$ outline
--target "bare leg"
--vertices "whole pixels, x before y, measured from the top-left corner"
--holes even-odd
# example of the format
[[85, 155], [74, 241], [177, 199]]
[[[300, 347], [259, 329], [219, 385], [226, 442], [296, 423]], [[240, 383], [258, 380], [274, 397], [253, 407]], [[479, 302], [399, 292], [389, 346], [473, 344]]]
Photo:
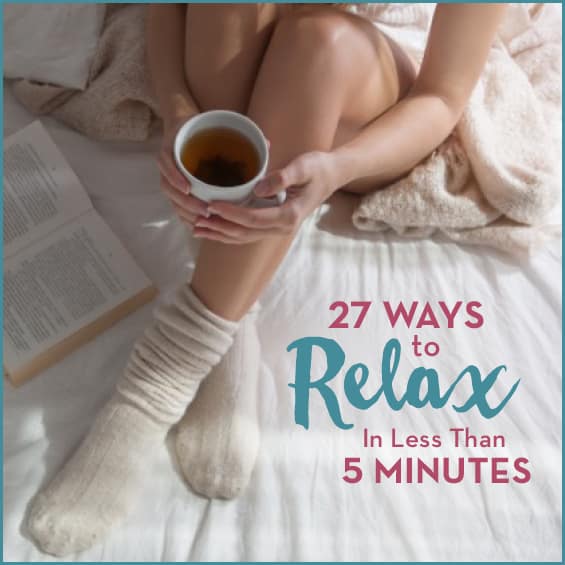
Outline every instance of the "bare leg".
[[[331, 8], [297, 9], [278, 21], [261, 64], [248, 109], [248, 115], [257, 122], [271, 142], [270, 164], [272, 168], [280, 167], [299, 154], [314, 150], [329, 150], [338, 139], [371, 121], [395, 103], [401, 94], [401, 85], [397, 73], [394, 57], [387, 42], [371, 24], [359, 18]], [[192, 283], [193, 290], [212, 311], [227, 319], [239, 320], [256, 300], [275, 272], [293, 239], [292, 235], [283, 237], [272, 237], [250, 244], [237, 246], [208, 241], [203, 241]]]
[[[349, 20], [341, 14], [316, 8], [316, 15], [322, 15], [322, 19], [285, 18], [278, 23], [254, 86], [248, 112], [263, 128], [272, 141], [271, 165], [275, 167], [284, 164], [300, 152], [315, 149], [327, 149], [351, 136], [359, 126], [384, 109], [396, 95], [395, 80], [390, 81], [390, 96], [375, 96], [380, 84], [389, 80], [381, 75], [388, 66], [375, 66], [372, 80], [365, 80], [367, 89], [360, 88], [359, 80], [348, 85], [343, 68], [351, 66], [345, 57], [357, 54], [349, 51], [342, 54], [338, 33], [351, 34], [359, 21]], [[177, 429], [176, 450], [179, 466], [186, 480], [194, 491], [211, 498], [234, 498], [249, 484], [258, 451], [260, 434], [257, 413], [257, 387], [261, 355], [254, 314], [249, 313], [242, 319], [231, 348], [203, 382], [195, 399]], [[212, 309], [224, 316], [236, 318], [242, 315], [271, 277], [286, 252], [293, 237], [271, 239], [242, 247], [204, 241], [193, 284]], [[198, 91], [202, 98], [204, 90], [210, 94], [204, 107], [232, 107], [232, 103], [240, 104], [244, 96], [238, 87], [210, 93], [216, 83], [214, 60], [239, 60], [240, 69], [231, 68], [230, 73], [254, 78], [256, 56], [234, 56], [226, 52], [243, 42], [235, 28], [225, 29], [233, 21], [254, 30], [255, 15], [246, 8], [243, 13], [251, 20], [247, 26], [241, 24], [242, 13], [232, 14], [231, 7], [227, 14], [197, 22], [201, 41], [216, 35], [199, 27], [206, 21], [210, 27], [220, 20], [222, 31], [236, 33], [236, 37], [209, 48], [221, 51], [211, 55], [206, 67], [197, 69], [195, 75], [204, 83]], [[367, 54], [367, 64], [373, 64], [381, 39], [372, 27], [365, 27], [369, 36], [356, 42], [348, 39], [347, 45]], [[357, 104], [350, 104], [350, 88], [355, 90]], [[246, 45], [260, 42], [248, 39]], [[222, 84], [233, 86], [229, 81], [222, 80]], [[299, 13], [287, 7], [286, 12]]]
[[187, 10], [185, 62], [186, 76], [191, 92], [202, 109], [228, 109], [242, 113], [246, 112], [256, 76], [280, 10], [276, 4], [226, 4], [222, 5], [198, 4], [189, 4]]

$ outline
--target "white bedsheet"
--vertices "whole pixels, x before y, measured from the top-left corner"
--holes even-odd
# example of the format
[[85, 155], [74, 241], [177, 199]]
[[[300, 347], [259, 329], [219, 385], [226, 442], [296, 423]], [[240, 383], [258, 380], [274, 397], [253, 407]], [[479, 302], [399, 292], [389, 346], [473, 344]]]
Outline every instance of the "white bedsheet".
[[[190, 492], [174, 468], [174, 452], [164, 446], [157, 455], [159, 462], [130, 519], [103, 543], [73, 558], [88, 561], [373, 561], [416, 560], [559, 561], [561, 557], [561, 251], [558, 241], [528, 261], [509, 258], [484, 248], [464, 248], [442, 240], [408, 241], [356, 232], [349, 223], [351, 202], [344, 197], [325, 207], [307, 221], [287, 258], [263, 298], [260, 327], [265, 362], [259, 390], [262, 446], [251, 485], [241, 498], [233, 502], [209, 501]], [[395, 413], [381, 401], [364, 413], [345, 405], [341, 378], [334, 381], [347, 420], [356, 424], [353, 430], [339, 431], [330, 421], [317, 392], [312, 394], [309, 431], [293, 423], [293, 394], [294, 356], [285, 350], [295, 338], [317, 335], [335, 338], [347, 354], [347, 365], [363, 360], [372, 370], [367, 390], [374, 391], [380, 383], [380, 359], [385, 340], [396, 336], [404, 345], [398, 388], [418, 362], [407, 350], [413, 331], [390, 328], [380, 310], [371, 310], [362, 329], [327, 330], [331, 317], [328, 307], [334, 300], [402, 300], [481, 301], [486, 325], [474, 331], [457, 324], [456, 330], [418, 330], [443, 348], [438, 358], [427, 365], [439, 367], [443, 390], [468, 363], [475, 363], [484, 371], [504, 362], [508, 367], [490, 400], [500, 400], [514, 380], [522, 378], [516, 393], [499, 416], [487, 421], [474, 409], [461, 415], [450, 409], [408, 408]], [[131, 344], [151, 318], [152, 304], [143, 308], [16, 391], [5, 383], [4, 556], [5, 561], [49, 561], [28, 539], [21, 523], [28, 501], [71, 452], [106, 398], [126, 361]], [[98, 144], [49, 119], [43, 120], [46, 126], [86, 187], [96, 207], [163, 293], [169, 292], [190, 273], [196, 249], [159, 190], [157, 172], [151, 154], [156, 144]], [[468, 479], [459, 484], [375, 484], [369, 479], [374, 457], [381, 454], [388, 463], [401, 456], [500, 456], [529, 458], [532, 478], [528, 484], [476, 484]], [[475, 433], [505, 434], [507, 449], [456, 449], [448, 445], [434, 450], [362, 449], [362, 427], [388, 438], [393, 426], [403, 435], [440, 433], [447, 441], [449, 428], [467, 426]], [[33, 120], [6, 92], [5, 99], [5, 133], [11, 133]], [[361, 457], [367, 478], [359, 485], [342, 482], [344, 456]], [[454, 398], [461, 403], [469, 389], [463, 386]]]

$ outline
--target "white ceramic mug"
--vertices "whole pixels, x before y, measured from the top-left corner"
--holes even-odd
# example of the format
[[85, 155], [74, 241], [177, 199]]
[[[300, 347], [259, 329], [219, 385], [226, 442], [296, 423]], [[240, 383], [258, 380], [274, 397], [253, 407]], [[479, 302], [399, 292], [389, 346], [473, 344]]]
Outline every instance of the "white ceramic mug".
[[[191, 185], [191, 194], [197, 198], [206, 202], [218, 200], [253, 206], [271, 206], [283, 203], [286, 197], [286, 192], [282, 192], [272, 199], [264, 199], [256, 198], [253, 193], [254, 187], [265, 175], [268, 164], [268, 142], [259, 127], [249, 118], [239, 113], [225, 110], [214, 110], [199, 114], [189, 119], [177, 132], [174, 144], [174, 156], [176, 164], [181, 172], [189, 181]], [[259, 169], [254, 178], [244, 184], [226, 187], [212, 185], [202, 181], [190, 173], [183, 164], [181, 157], [183, 147], [190, 138], [200, 131], [219, 127], [232, 129], [237, 131], [253, 144], [259, 156]]]

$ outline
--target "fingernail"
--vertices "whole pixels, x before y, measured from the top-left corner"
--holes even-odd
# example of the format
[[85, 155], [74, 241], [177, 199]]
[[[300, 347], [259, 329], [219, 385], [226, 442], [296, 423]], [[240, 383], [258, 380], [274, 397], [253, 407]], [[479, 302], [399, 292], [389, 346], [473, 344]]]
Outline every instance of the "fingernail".
[[207, 208], [203, 211], [203, 214], [202, 214], [205, 218], [209, 218], [210, 216], [210, 210], [211, 209]]
[[207, 218], [208, 216], [209, 218], [210, 214], [218, 214], [217, 208], [216, 210], [213, 206], [208, 206], [207, 210], [208, 214]]

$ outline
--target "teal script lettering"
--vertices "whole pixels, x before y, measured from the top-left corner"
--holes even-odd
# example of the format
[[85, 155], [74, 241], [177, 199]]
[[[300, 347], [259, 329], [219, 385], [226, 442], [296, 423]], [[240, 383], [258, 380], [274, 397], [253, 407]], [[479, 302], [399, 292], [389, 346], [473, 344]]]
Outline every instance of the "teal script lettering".
[[[495, 384], [500, 373], [507, 370], [504, 365], [497, 366], [483, 378], [479, 369], [474, 365], [466, 366], [444, 393], [440, 390], [438, 373], [435, 369], [420, 367], [415, 368], [408, 379], [404, 394], [398, 398], [393, 388], [393, 383], [398, 371], [401, 352], [400, 342], [396, 339], [389, 339], [383, 350], [381, 369], [381, 385], [373, 395], [366, 396], [363, 392], [369, 379], [369, 370], [366, 365], [359, 363], [352, 365], [345, 373], [343, 384], [345, 396], [352, 406], [361, 410], [367, 410], [383, 397], [390, 408], [398, 412], [406, 403], [419, 409], [427, 404], [437, 409], [444, 408], [456, 387], [467, 375], [470, 379], [472, 392], [463, 404], [450, 406], [457, 412], [465, 412], [476, 406], [482, 416], [488, 419], [493, 418], [503, 409], [515, 392], [520, 381], [516, 381], [503, 399], [495, 406], [489, 405], [486, 395]], [[286, 351], [296, 350], [295, 379], [289, 386], [295, 390], [295, 423], [309, 429], [310, 392], [315, 390], [321, 397], [334, 424], [341, 429], [351, 429], [353, 424], [345, 422], [337, 396], [329, 384], [343, 368], [346, 358], [344, 351], [335, 340], [321, 337], [305, 337], [291, 342]], [[321, 376], [312, 375], [312, 359], [315, 348], [319, 349], [325, 356], [326, 368]]]

